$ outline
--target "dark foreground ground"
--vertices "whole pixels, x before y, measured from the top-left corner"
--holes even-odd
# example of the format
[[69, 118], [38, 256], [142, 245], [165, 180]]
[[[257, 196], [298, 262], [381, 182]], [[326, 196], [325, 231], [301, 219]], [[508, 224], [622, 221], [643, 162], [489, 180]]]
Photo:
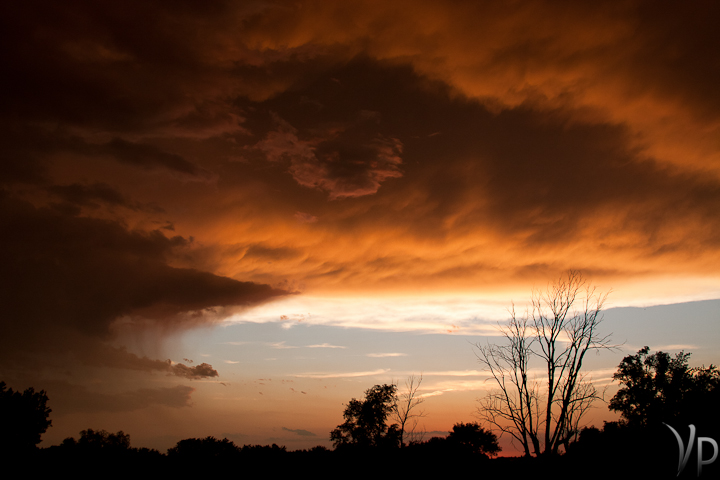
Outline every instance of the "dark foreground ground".
[[[331, 451], [320, 447], [310, 450], [289, 452], [278, 446], [247, 446], [215, 451], [198, 449], [163, 454], [154, 450], [129, 448], [120, 450], [52, 447], [21, 454], [4, 452], [3, 472], [18, 471], [33, 478], [53, 478], [59, 474], [69, 474], [74, 478], [151, 478], [184, 478], [220, 475], [236, 478], [248, 477], [353, 478], [438, 478], [599, 479], [646, 479], [697, 478], [697, 449], [694, 445], [684, 470], [678, 478], [678, 446], [671, 433], [659, 430], [632, 436], [624, 432], [623, 438], [588, 438], [577, 444], [566, 454], [545, 458], [500, 457], [492, 459], [477, 453], [417, 446], [387, 450], [347, 448], [343, 451]], [[720, 461], [704, 466], [700, 478], [720, 478]], [[712, 446], [706, 445], [704, 460], [709, 460], [714, 452]]]

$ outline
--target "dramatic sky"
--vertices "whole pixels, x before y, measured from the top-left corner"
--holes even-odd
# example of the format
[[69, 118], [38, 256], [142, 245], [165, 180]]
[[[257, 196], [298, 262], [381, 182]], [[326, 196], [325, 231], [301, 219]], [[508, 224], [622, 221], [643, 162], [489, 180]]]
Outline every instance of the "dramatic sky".
[[[212, 435], [244, 443], [280, 443], [294, 449], [328, 443], [329, 431], [342, 421], [343, 404], [373, 385], [423, 373], [427, 432], [445, 432], [457, 421], [472, 421], [477, 399], [491, 386], [476, 360], [472, 344], [499, 341], [496, 328], [513, 301], [521, 311], [532, 292], [575, 268], [608, 296], [604, 333], [623, 346], [588, 361], [597, 385], [607, 385], [622, 356], [643, 347], [692, 351], [691, 364], [720, 362], [720, 89], [719, 3], [636, 1], [604, 2], [148, 1], [4, 2], [0, 9], [0, 226], [0, 378], [11, 387], [47, 390], [53, 423], [42, 445], [54, 444], [87, 428], [129, 432], [133, 445], [166, 449], [182, 438]], [[596, 420], [615, 418], [600, 404]]]

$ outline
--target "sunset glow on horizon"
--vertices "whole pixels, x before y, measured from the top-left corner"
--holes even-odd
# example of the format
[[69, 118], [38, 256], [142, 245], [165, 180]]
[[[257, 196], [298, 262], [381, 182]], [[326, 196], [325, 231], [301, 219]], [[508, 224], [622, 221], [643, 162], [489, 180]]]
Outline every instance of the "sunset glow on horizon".
[[[476, 421], [477, 401], [492, 385], [475, 356], [475, 345], [502, 341], [498, 328], [513, 306], [522, 315], [532, 296], [570, 270], [577, 270], [607, 298], [602, 328], [618, 348], [587, 356], [587, 371], [597, 385], [613, 390], [612, 375], [623, 356], [643, 348], [692, 352], [691, 366], [720, 362], [720, 69], [716, 31], [720, 5], [710, 2], [664, 5], [647, 1], [572, 3], [254, 1], [250, 2], [126, 2], [116, 5], [79, 0], [54, 4], [24, 2], [2, 5], [0, 36], [6, 59], [2, 79], [0, 201], [2, 292], [0, 380], [15, 388], [47, 391], [53, 424], [41, 446], [54, 445], [86, 428], [127, 432], [135, 445], [166, 450], [182, 438], [214, 436], [243, 444], [280, 444], [292, 449], [331, 444], [328, 433], [342, 421], [343, 405], [372, 386], [422, 375], [425, 438], [446, 433], [457, 422]], [[618, 418], [599, 402], [588, 419], [591, 425]], [[519, 453], [503, 438], [503, 456]]]

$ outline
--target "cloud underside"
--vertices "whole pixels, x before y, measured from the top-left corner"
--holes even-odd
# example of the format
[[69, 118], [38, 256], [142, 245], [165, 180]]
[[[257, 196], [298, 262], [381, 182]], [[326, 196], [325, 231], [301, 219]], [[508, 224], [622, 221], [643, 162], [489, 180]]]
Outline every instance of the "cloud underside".
[[318, 436], [317, 435], [307, 430], [301, 429], [290, 429], [282, 426], [282, 430], [289, 432], [294, 433], [299, 436], [307, 436], [305, 437], [311, 436], [313, 437]]
[[659, 9], [652, 1], [555, 6], [547, 3], [506, 5], [394, 2], [387, 4], [320, 2], [257, 4], [213, 2], [165, 5], [134, 1], [101, 9], [80, 0], [67, 5], [16, 3], [2, 7], [0, 42], [6, 55], [0, 83], [0, 210], [1, 314], [0, 361], [35, 368], [51, 365], [53, 355], [68, 355], [84, 364], [167, 373], [190, 379], [217, 376], [211, 365], [188, 366], [137, 355], [116, 345], [123, 334], [169, 332], [213, 323], [235, 311], [259, 305], [291, 291], [358, 292], [466, 291], [549, 280], [566, 268], [579, 268], [598, 279], [674, 276], [717, 279], [720, 262], [720, 103], [716, 4]]
[[289, 164], [288, 171], [299, 185], [310, 188], [315, 188], [327, 191], [330, 199], [357, 197], [375, 194], [386, 179], [402, 177], [400, 166], [401, 162], [402, 143], [397, 139], [387, 139], [377, 134], [373, 137], [372, 132], [376, 126], [361, 117], [360, 125], [340, 126], [336, 125], [328, 132], [319, 135], [315, 131], [315, 138], [308, 140], [298, 139], [298, 130], [274, 114], [277, 125], [277, 130], [270, 131], [263, 140], [257, 143], [254, 147], [262, 152], [270, 162]]
[[190, 406], [191, 395], [195, 389], [188, 386], [182, 386], [138, 389], [120, 393], [109, 394], [94, 392], [84, 387], [63, 382], [49, 383], [52, 399], [52, 404], [54, 412], [64, 415], [69, 414], [114, 413], [135, 411], [153, 406], [176, 408], [186, 407]]
[[296, 377], [307, 378], [323, 379], [334, 378], [350, 378], [371, 376], [380, 375], [386, 373], [390, 369], [379, 369], [371, 371], [350, 372], [342, 373], [306, 373], [293, 375]]
[[14, 235], [0, 238], [0, 255], [3, 267], [3, 288], [0, 296], [3, 307], [0, 318], [4, 333], [1, 340], [3, 361], [9, 361], [20, 356], [32, 357], [31, 362], [69, 352], [84, 363], [137, 370], [163, 371], [186, 378], [205, 378], [219, 375], [208, 363], [193, 367], [140, 357], [109, 344], [120, 330], [156, 330], [170, 332], [210, 323], [223, 316], [217, 314], [216, 307], [246, 307], [256, 305], [284, 293], [264, 285], [239, 281], [192, 269], [171, 267], [167, 262], [175, 250], [189, 242], [180, 236], [169, 238], [158, 231], [132, 231], [116, 221], [78, 216], [63, 209], [37, 208], [26, 202], [6, 197], [0, 199], [0, 220]]

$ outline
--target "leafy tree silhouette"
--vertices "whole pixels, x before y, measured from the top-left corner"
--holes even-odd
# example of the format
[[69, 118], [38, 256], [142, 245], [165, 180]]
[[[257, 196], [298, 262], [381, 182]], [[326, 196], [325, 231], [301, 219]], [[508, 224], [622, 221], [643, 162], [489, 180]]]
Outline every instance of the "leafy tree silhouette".
[[226, 438], [220, 440], [211, 436], [204, 438], [195, 438], [185, 439], [178, 442], [175, 447], [170, 448], [167, 453], [168, 457], [189, 461], [207, 460], [234, 459], [239, 455], [240, 449], [230, 440]]
[[498, 440], [496, 435], [490, 431], [486, 430], [475, 422], [469, 423], [456, 423], [446, 439], [451, 445], [464, 451], [486, 455], [490, 457], [497, 455], [501, 450], [498, 444]]
[[143, 472], [145, 476], [155, 476], [154, 471], [158, 475], [165, 474], [166, 457], [157, 450], [146, 448], [131, 448], [130, 436], [122, 431], [112, 433], [105, 430], [98, 430], [89, 429], [80, 431], [80, 438], [68, 437], [63, 440], [59, 446], [54, 446], [41, 450], [42, 456], [42, 462], [48, 475], [52, 475], [59, 471], [76, 471], [79, 467], [81, 472], [97, 472], [112, 465], [113, 476], [117, 477], [136, 474], [139, 470]]
[[41, 440], [41, 436], [51, 425], [52, 421], [48, 419], [51, 409], [47, 407], [48, 398], [44, 389], [36, 393], [32, 387], [23, 392], [15, 391], [11, 388], [6, 388], [5, 382], [0, 382], [0, 450], [5, 452], [34, 449]]
[[688, 361], [690, 355], [681, 351], [673, 357], [662, 350], [650, 355], [650, 348], [646, 346], [633, 355], [625, 356], [612, 378], [620, 381], [621, 387], [609, 403], [610, 409], [621, 413], [624, 421], [628, 426], [635, 427], [655, 426], [663, 422], [693, 423], [697, 421], [718, 423], [715, 412], [720, 396], [720, 371], [714, 366], [695, 368], [689, 368]]
[[98, 430], [88, 429], [80, 432], [80, 439], [76, 442], [73, 437], [68, 437], [61, 444], [67, 446], [76, 445], [79, 449], [90, 450], [117, 451], [130, 450], [130, 436], [122, 431], [115, 433], [110, 433], [105, 430]]
[[396, 403], [396, 394], [397, 386], [384, 384], [374, 386], [365, 392], [365, 400], [358, 400], [354, 398], [347, 404], [344, 414], [345, 422], [332, 431], [330, 437], [336, 448], [351, 445], [358, 447], [399, 447], [401, 435], [398, 424], [387, 425], [387, 420]]

